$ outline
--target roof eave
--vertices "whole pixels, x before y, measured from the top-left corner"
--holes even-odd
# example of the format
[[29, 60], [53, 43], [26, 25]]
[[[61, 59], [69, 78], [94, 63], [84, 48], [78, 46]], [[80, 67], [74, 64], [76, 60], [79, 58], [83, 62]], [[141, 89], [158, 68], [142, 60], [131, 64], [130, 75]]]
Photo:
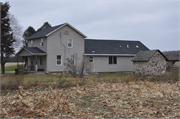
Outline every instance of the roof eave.
[[46, 37], [50, 35], [56, 31], [60, 29], [66, 25], [67, 24], [65, 24], [61, 26], [47, 34]]
[[29, 53], [30, 53], [31, 56], [33, 54], [27, 50], [23, 47], [21, 47], [21, 49], [14, 55], [16, 56], [24, 49], [25, 50]]
[[31, 55], [44, 55], [44, 56], [48, 54], [44, 53], [34, 53]]
[[137, 62], [148, 62], [150, 60], [132, 60], [130, 61]]
[[84, 55], [88, 55], [97, 56], [135, 56], [135, 54], [85, 54], [84, 52]]
[[48, 37], [46, 36], [41, 36], [41, 37], [29, 38], [25, 40], [30, 40], [34, 39], [43, 38]]
[[85, 38], [86, 38], [88, 37], [74, 27], [68, 23], [65, 23], [65, 24], [61, 26], [53, 31], [47, 34], [46, 37], [50, 35], [56, 31], [67, 25], [68, 25], [80, 34]]

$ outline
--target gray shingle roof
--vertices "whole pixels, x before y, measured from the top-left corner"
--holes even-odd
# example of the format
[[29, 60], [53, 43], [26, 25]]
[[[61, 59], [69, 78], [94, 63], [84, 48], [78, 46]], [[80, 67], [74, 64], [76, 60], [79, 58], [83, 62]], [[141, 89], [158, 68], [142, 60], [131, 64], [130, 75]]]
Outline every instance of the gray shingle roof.
[[142, 61], [149, 61], [154, 54], [158, 51], [162, 54], [161, 55], [166, 59], [167, 62], [167, 58], [160, 52], [162, 51], [157, 50], [150, 50], [146, 51], [142, 51], [138, 52], [136, 56], [131, 60], [135, 62]]
[[85, 54], [96, 55], [106, 55], [110, 54], [109, 55], [113, 54], [122, 55], [136, 55], [139, 51], [144, 50], [149, 50], [148, 48], [139, 41], [134, 41], [118, 40], [105, 40], [89, 39], [85, 39]]
[[52, 32], [58, 28], [66, 24], [65, 22], [64, 24], [63, 24], [56, 26], [43, 29], [40, 31], [27, 38], [27, 40], [37, 38], [44, 37], [48, 34]]
[[36, 47], [23, 47], [24, 49], [33, 55], [46, 55], [46, 52], [45, 52], [40, 49]]
[[138, 52], [136, 56], [131, 60], [133, 61], [149, 61], [150, 59], [158, 50], [149, 50], [147, 51], [142, 51]]

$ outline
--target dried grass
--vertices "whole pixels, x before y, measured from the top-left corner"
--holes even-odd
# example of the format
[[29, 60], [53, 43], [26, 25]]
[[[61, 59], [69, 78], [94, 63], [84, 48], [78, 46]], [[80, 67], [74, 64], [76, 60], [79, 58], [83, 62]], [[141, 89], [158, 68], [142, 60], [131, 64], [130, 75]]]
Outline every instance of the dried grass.
[[128, 77], [130, 81], [126, 82], [125, 81], [121, 82], [113, 81], [113, 78], [103, 82], [92, 82], [89, 78], [84, 86], [79, 86], [68, 88], [65, 90], [53, 90], [51, 87], [47, 90], [41, 91], [37, 91], [33, 90], [30, 94], [28, 91], [23, 90], [21, 86], [19, 88], [17, 94], [13, 95], [8, 94], [0, 97], [1, 109], [1, 117], [5, 117], [10, 118], [10, 117], [23, 118], [180, 118], [180, 114], [179, 111], [180, 107], [179, 100], [180, 90], [178, 81], [174, 82], [160, 82], [148, 80], [143, 80], [140, 78], [146, 78], [138, 76], [141, 80], [134, 81], [130, 80], [131, 76]]

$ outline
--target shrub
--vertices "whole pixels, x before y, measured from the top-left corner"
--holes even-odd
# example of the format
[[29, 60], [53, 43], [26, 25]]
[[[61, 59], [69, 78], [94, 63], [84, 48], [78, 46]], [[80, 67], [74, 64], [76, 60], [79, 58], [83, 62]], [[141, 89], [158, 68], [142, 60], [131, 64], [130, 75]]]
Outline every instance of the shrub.
[[90, 61], [89, 63], [89, 58], [87, 56], [83, 56], [82, 60], [81, 62], [77, 62], [79, 61], [78, 54], [74, 54], [74, 58], [73, 59], [69, 58], [65, 59], [67, 60], [65, 71], [69, 73], [75, 78], [83, 78], [86, 73], [87, 72], [91, 71], [92, 67], [92, 65]]

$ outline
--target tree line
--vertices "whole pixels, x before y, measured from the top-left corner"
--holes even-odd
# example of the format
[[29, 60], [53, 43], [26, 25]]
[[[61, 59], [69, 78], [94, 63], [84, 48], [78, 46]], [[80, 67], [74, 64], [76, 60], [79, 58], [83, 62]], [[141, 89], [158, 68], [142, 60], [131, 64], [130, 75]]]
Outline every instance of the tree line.
[[179, 57], [179, 55], [180, 51], [178, 50], [176, 51], [163, 51], [162, 53], [166, 56], [170, 55], [174, 55]]

